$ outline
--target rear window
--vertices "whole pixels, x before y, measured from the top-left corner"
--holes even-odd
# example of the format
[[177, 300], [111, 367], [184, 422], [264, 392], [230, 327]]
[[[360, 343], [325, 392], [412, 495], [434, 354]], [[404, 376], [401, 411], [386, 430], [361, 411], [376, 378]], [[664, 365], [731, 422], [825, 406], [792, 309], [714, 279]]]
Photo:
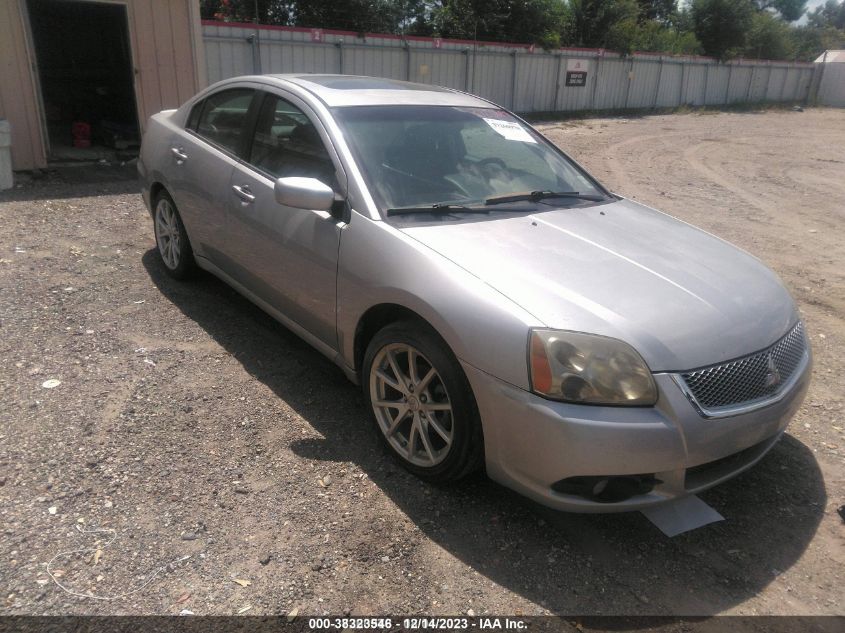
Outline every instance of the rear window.
[[255, 90], [238, 88], [220, 92], [206, 98], [198, 122], [196, 130], [197, 134], [214, 144], [237, 155], [241, 149], [248, 112]]

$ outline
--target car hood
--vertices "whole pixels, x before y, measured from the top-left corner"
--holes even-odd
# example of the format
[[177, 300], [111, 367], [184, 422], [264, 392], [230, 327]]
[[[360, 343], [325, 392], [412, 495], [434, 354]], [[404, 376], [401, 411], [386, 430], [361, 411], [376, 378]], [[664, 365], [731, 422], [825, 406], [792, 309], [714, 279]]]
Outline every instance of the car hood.
[[399, 229], [478, 277], [534, 316], [539, 325], [611, 336], [633, 344], [654, 372], [688, 370], [728, 360], [765, 348], [786, 333], [797, 318], [794, 302], [778, 277], [755, 257], [712, 235], [665, 214], [627, 200], [614, 203], [505, 216], [463, 216], [467, 219], [407, 224]]

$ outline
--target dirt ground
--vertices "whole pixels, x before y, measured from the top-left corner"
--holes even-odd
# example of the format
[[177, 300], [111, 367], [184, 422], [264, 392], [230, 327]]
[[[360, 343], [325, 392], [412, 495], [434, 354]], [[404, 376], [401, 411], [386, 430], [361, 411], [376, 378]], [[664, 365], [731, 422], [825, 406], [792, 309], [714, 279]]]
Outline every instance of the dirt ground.
[[[812, 390], [786, 436], [756, 468], [701, 496], [727, 519], [669, 540], [639, 513], [597, 516], [559, 514], [535, 505], [480, 477], [448, 489], [426, 486], [397, 467], [380, 447], [356, 389], [327, 360], [213, 277], [183, 285], [165, 276], [153, 249], [152, 226], [133, 181], [118, 174], [99, 184], [97, 170], [64, 170], [0, 196], [0, 317], [2, 321], [0, 394], [0, 611], [9, 614], [230, 614], [234, 613], [371, 614], [842, 614], [845, 524], [836, 511], [844, 501], [845, 410], [845, 111], [696, 114], [556, 123], [542, 126], [551, 137], [615, 191], [694, 223], [752, 252], [783, 276], [806, 320], [816, 357]], [[67, 590], [119, 598], [109, 601], [78, 597], [62, 590], [48, 577], [47, 562], [56, 557], [50, 568]]]

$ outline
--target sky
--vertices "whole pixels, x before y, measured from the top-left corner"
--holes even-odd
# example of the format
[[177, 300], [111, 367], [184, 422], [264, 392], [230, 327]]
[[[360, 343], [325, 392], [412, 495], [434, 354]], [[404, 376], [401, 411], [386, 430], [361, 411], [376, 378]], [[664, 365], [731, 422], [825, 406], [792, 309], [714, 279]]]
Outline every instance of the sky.
[[[797, 21], [797, 24], [802, 25], [807, 23], [806, 13], [811, 11], [816, 8], [825, 4], [826, 0], [808, 0], [806, 4], [806, 11], [804, 15]], [[680, 0], [679, 5], [689, 5], [690, 0]]]
[[[807, 12], [811, 11], [816, 8], [825, 4], [826, 0], [808, 0], [806, 7]], [[802, 25], [807, 23], [806, 12], [805, 13], [797, 22], [797, 23]]]

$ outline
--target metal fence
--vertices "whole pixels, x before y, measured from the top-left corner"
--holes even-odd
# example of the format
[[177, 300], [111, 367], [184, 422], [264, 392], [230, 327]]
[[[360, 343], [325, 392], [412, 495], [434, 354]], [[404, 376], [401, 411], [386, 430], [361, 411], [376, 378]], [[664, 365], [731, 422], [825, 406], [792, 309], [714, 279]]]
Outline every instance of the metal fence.
[[344, 32], [204, 22], [203, 27], [209, 82], [234, 76], [261, 73], [335, 73], [378, 76], [446, 86], [474, 93], [520, 113], [589, 110], [646, 109], [659, 107], [719, 105], [749, 102], [806, 102], [813, 81], [814, 64], [804, 63], [737, 60], [724, 64], [708, 58], [637, 54], [626, 57], [607, 51], [592, 49], [564, 49], [548, 52], [524, 45], [494, 44], [429, 38], [368, 35], [363, 38]]
[[836, 106], [841, 107], [845, 106], [845, 62], [824, 62], [817, 64], [818, 70], [815, 75], [811, 92], [814, 102], [821, 105]]

